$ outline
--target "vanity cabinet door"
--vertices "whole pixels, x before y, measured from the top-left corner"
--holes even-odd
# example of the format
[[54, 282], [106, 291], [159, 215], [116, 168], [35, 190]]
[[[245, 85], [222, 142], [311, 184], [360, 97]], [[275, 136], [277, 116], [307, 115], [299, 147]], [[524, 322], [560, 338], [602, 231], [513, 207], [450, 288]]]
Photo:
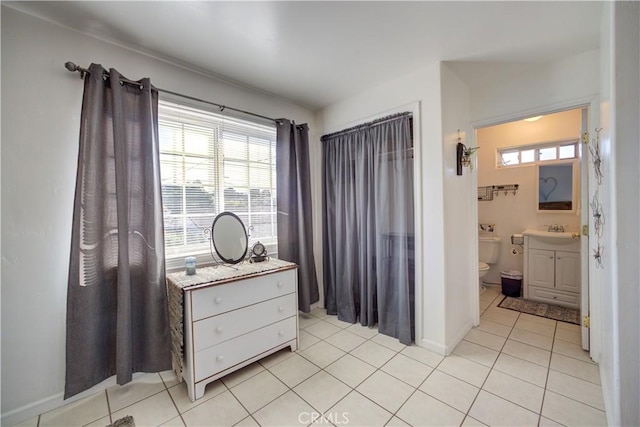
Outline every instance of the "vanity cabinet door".
[[552, 250], [530, 249], [528, 257], [529, 268], [528, 271], [528, 284], [532, 286], [537, 286], [549, 288], [554, 288], [555, 254]]
[[556, 251], [556, 289], [573, 292], [580, 292], [580, 257], [578, 253], [560, 251]]

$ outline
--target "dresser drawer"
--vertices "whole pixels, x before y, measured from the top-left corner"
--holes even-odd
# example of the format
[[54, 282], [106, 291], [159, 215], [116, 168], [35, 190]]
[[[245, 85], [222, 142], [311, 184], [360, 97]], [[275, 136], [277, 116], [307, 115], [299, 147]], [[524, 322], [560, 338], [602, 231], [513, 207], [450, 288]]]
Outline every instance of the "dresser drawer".
[[195, 353], [195, 381], [197, 382], [230, 368], [237, 364], [269, 350], [279, 345], [295, 339], [297, 335], [295, 316], [224, 342], [220, 344]]
[[577, 308], [579, 307], [580, 299], [580, 294], [567, 292], [533, 286], [528, 286], [528, 299], [559, 305]]
[[246, 306], [295, 292], [297, 270], [293, 269], [287, 271], [265, 275], [248, 279], [236, 281], [191, 291], [193, 320], [196, 321], [208, 317], [220, 314]]
[[194, 322], [194, 351], [199, 351], [260, 328], [277, 322], [297, 314], [296, 294], [292, 293], [287, 295], [211, 317]]

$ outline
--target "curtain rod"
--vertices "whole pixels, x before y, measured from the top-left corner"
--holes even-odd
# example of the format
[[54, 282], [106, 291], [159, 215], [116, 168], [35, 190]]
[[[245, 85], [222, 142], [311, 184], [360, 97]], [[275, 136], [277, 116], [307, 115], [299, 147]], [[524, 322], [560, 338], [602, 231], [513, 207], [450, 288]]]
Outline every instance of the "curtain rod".
[[[226, 109], [256, 117], [275, 122], [277, 124], [281, 124], [281, 120], [276, 119], [258, 114], [220, 104], [194, 97], [187, 95], [156, 87], [152, 87], [152, 90], [156, 90], [158, 92], [162, 92], [191, 100], [215, 106], [219, 108], [221, 113]], [[91, 74], [90, 70], [79, 66], [72, 62], [69, 61], [64, 64], [66, 69], [71, 72], [79, 72], [82, 80], [86, 74]], [[123, 78], [119, 79], [125, 83], [140, 86], [139, 82], [134, 81]], [[105, 70], [105, 75], [109, 75], [109, 72]]]
[[323, 142], [328, 139], [336, 137], [336, 136], [345, 134], [364, 129], [372, 126], [377, 125], [391, 121], [395, 120], [402, 117], [408, 116], [412, 118], [412, 112], [401, 112], [376, 119], [369, 122], [364, 123], [348, 128], [321, 136], [321, 141]]

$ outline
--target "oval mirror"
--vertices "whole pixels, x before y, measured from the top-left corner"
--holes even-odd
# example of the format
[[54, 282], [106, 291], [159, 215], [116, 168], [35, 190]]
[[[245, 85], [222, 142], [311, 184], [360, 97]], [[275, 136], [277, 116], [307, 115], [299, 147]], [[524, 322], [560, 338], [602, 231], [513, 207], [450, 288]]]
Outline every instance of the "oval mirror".
[[242, 220], [235, 214], [231, 212], [222, 212], [216, 216], [212, 225], [211, 232], [213, 244], [216, 252], [222, 261], [232, 264], [236, 264], [242, 261], [246, 255], [248, 244], [248, 237]]

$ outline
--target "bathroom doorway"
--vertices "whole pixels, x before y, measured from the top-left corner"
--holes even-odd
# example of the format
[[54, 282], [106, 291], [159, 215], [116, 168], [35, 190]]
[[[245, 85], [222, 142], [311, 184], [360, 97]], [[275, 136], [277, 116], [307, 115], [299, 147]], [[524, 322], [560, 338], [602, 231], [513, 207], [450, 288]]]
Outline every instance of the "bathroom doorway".
[[[587, 146], [582, 143], [582, 136], [588, 128], [588, 106], [581, 107], [525, 117], [476, 127], [477, 155], [478, 216], [479, 236], [490, 230], [493, 236], [501, 240], [499, 255], [487, 271], [481, 273], [483, 284], [487, 290], [479, 296], [480, 315], [487, 309], [502, 302], [501, 272], [519, 272], [523, 275], [521, 295], [529, 300], [552, 304], [560, 301], [560, 305], [580, 309], [580, 319], [589, 316], [589, 251], [588, 236], [583, 234], [583, 226], [589, 223], [589, 207]], [[532, 269], [527, 269], [530, 254], [525, 254], [524, 230], [557, 231], [564, 230], [575, 239], [578, 263], [574, 266], [576, 286], [570, 291], [551, 282], [529, 287]], [[558, 176], [551, 176], [550, 171], [563, 167], [568, 171], [568, 184]], [[582, 348], [589, 350], [589, 328], [582, 326]], [[555, 279], [556, 270], [546, 272]], [[546, 269], [553, 269], [555, 264], [548, 264]], [[560, 196], [563, 187], [567, 195]], [[556, 196], [563, 200], [554, 202]], [[562, 262], [554, 259], [554, 263]]]

